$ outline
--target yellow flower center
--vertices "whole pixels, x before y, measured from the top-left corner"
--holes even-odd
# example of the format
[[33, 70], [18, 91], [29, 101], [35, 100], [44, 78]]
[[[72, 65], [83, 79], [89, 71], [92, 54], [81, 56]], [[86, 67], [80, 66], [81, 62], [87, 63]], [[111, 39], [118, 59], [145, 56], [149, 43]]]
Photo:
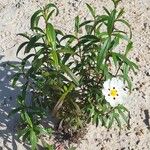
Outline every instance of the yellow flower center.
[[115, 97], [118, 96], [118, 92], [115, 88], [114, 86], [113, 89], [109, 89], [110, 93], [109, 96]]

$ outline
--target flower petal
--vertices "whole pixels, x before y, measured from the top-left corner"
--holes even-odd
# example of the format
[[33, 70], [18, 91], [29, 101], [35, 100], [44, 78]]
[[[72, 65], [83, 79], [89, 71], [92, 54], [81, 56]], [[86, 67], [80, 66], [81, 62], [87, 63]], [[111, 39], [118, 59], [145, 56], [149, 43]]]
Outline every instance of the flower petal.
[[109, 80], [105, 81], [103, 85], [104, 89], [108, 89], [110, 86], [110, 81], [112, 80], [108, 79]]
[[109, 94], [107, 93], [110, 92], [106, 89], [102, 89], [102, 92], [104, 96]]

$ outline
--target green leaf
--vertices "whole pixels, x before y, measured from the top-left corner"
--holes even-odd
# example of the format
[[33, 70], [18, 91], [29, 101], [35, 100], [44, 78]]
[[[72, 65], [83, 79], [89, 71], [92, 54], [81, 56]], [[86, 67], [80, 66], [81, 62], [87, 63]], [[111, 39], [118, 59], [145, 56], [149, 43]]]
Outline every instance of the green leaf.
[[18, 95], [17, 98], [17, 103], [22, 106], [24, 107], [25, 106], [24, 103], [25, 99], [21, 96], [23, 95]]
[[77, 39], [74, 35], [68, 34], [70, 35], [66, 35], [61, 38], [60, 41], [61, 42], [64, 40], [74, 38], [72, 39]]
[[111, 114], [110, 115], [109, 117], [108, 128], [111, 128], [114, 122], [114, 114], [113, 113]]
[[108, 35], [111, 35], [114, 29], [114, 25], [116, 13], [116, 12], [115, 8], [111, 13], [108, 19], [107, 28]]
[[28, 39], [29, 41], [30, 39], [30, 37], [25, 33], [20, 33], [16, 35], [22, 36]]
[[53, 50], [56, 50], [56, 35], [55, 30], [52, 24], [50, 23], [49, 22], [46, 26], [46, 34], [49, 46], [50, 45], [51, 45]]
[[25, 100], [27, 94], [28, 82], [30, 81], [25, 81], [27, 82], [23, 84], [21, 88], [22, 90], [22, 94], [21, 92], [22, 98], [23, 99]]
[[127, 55], [133, 47], [133, 42], [131, 41], [129, 41], [127, 47], [126, 46], [125, 56], [127, 56]]
[[124, 8], [122, 8], [119, 12], [117, 16], [117, 20], [118, 19], [124, 14]]
[[118, 111], [121, 116], [126, 123], [127, 125], [129, 121], [129, 117], [126, 115], [125, 114], [120, 107], [118, 107]]
[[129, 114], [129, 111], [125, 106], [121, 105], [119, 105], [119, 109], [120, 108], [124, 111], [128, 112]]
[[115, 8], [116, 8], [118, 4], [121, 0], [112, 0], [114, 4]]
[[26, 111], [25, 113], [25, 118], [28, 124], [29, 124], [32, 129], [33, 127], [33, 125], [31, 119], [27, 113]]
[[130, 93], [132, 90], [132, 84], [131, 80], [127, 74], [124, 74], [123, 77], [123, 79], [127, 82]]
[[86, 2], [86, 5], [90, 12], [93, 17], [94, 19], [96, 15], [96, 14], [95, 10], [88, 4]]
[[108, 70], [108, 66], [109, 65], [106, 64], [102, 65], [102, 68], [104, 76], [106, 80], [110, 78], [111, 76]]
[[68, 47], [65, 47], [58, 51], [59, 53], [68, 54], [74, 54], [74, 50], [72, 48]]
[[88, 20], [83, 22], [79, 25], [79, 29], [80, 28], [84, 26], [87, 25], [92, 22], [94, 21], [92, 20]]
[[117, 57], [113, 52], [112, 55], [113, 61], [116, 67], [117, 67], [118, 62]]
[[37, 142], [38, 140], [35, 132], [32, 128], [30, 131], [30, 141], [32, 146], [32, 150], [36, 150], [37, 146]]
[[114, 117], [119, 127], [120, 129], [121, 127], [121, 122], [119, 116], [119, 114], [117, 113], [113, 113], [114, 115]]
[[101, 66], [103, 63], [104, 58], [105, 59], [108, 49], [110, 45], [111, 39], [109, 38], [107, 38], [101, 48], [99, 48], [99, 50], [97, 60], [97, 67], [99, 70]]
[[18, 54], [23, 47], [29, 43], [27, 42], [23, 42], [18, 48], [16, 54], [17, 57], [18, 55]]
[[75, 17], [75, 30], [76, 36], [78, 32], [79, 34], [79, 16]]
[[34, 29], [37, 33], [39, 30], [40, 33], [45, 34], [45, 33], [41, 28], [37, 27], [33, 27], [32, 29], [34, 32]]
[[36, 28], [39, 20], [39, 17], [43, 16], [42, 15], [42, 10], [41, 9], [37, 11], [32, 15], [31, 20], [31, 25], [30, 23], [31, 27], [32, 31], [35, 26]]
[[[44, 11], [46, 12], [48, 9], [53, 8], [56, 10], [56, 17], [59, 13], [59, 11], [57, 7], [57, 6], [52, 3], [49, 3], [49, 4], [45, 6]], [[51, 13], [53, 11], [52, 9]]]
[[33, 74], [31, 73], [37, 72], [42, 65], [43, 63], [43, 58], [39, 59], [37, 59], [33, 61], [32, 66], [32, 68], [31, 66], [29, 70], [28, 68], [27, 74], [25, 75], [30, 76]]
[[103, 7], [103, 8], [109, 17], [111, 14], [106, 7]]
[[52, 129], [50, 127], [48, 131], [46, 128], [42, 127], [36, 127], [35, 129], [39, 131], [41, 135], [42, 134], [49, 134], [49, 137], [51, 133], [52, 135]]
[[135, 69], [138, 69], [138, 66], [127, 58], [125, 57], [127, 56], [121, 55], [123, 54], [113, 52], [115, 55], [128, 65], [129, 65], [132, 70], [135, 71]]
[[54, 63], [54, 65], [58, 71], [59, 66], [59, 62], [58, 55], [56, 50], [52, 50], [52, 52], [51, 52]]
[[72, 80], [76, 85], [79, 85], [79, 81], [76, 77], [72, 71], [68, 66], [61, 64], [61, 66], [64, 71]]
[[46, 19], [46, 21], [48, 21], [55, 11], [55, 9], [51, 11], [48, 15]]
[[40, 34], [39, 34], [37, 35], [36, 35], [30, 38], [30, 40], [27, 45], [25, 49], [24, 54], [29, 53], [31, 49], [36, 47], [36, 42], [42, 37], [44, 36]]
[[112, 50], [114, 50], [119, 44], [120, 39], [117, 37], [115, 37], [111, 42], [109, 49]]
[[34, 54], [30, 54], [24, 58], [21, 63], [22, 68], [21, 66], [22, 71], [24, 71], [25, 63], [26, 65], [27, 60], [36, 55]]
[[102, 121], [101, 119], [102, 123], [102, 127], [103, 126], [107, 127], [108, 121], [107, 117], [106, 116], [102, 116]]

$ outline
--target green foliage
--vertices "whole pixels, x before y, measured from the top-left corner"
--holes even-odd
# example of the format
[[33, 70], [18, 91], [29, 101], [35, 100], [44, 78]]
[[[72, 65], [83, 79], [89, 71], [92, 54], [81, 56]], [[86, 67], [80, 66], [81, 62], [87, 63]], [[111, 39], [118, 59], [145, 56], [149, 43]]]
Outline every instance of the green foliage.
[[[95, 9], [87, 4], [87, 7], [91, 14], [92, 20], [81, 21], [78, 15], [75, 19], [75, 33], [67, 35], [53, 26], [50, 19], [55, 11], [58, 16], [58, 8], [53, 4], [49, 4], [43, 8], [35, 12], [31, 18], [31, 29], [34, 33], [32, 35], [24, 34], [18, 34], [24, 37], [26, 41], [21, 44], [18, 49], [16, 54], [18, 55], [20, 51], [24, 51], [26, 57], [22, 59], [18, 71], [13, 78], [13, 86], [15, 86], [20, 78], [24, 79], [21, 89], [21, 92], [18, 96], [17, 102], [19, 107], [12, 111], [12, 113], [19, 113], [22, 121], [23, 127], [19, 136], [26, 140], [30, 141], [33, 150], [37, 148], [37, 144], [39, 135], [45, 133], [50, 134], [40, 124], [42, 119], [51, 113], [63, 124], [61, 125], [72, 130], [73, 132], [80, 128], [84, 127], [89, 122], [91, 122], [97, 126], [100, 124], [105, 127], [110, 128], [115, 122], [120, 128], [123, 121], [129, 126], [129, 111], [124, 106], [120, 105], [114, 108], [109, 105], [102, 94], [102, 86], [105, 80], [119, 76], [128, 84], [128, 87], [131, 91], [132, 83], [129, 74], [130, 70], [134, 71], [138, 68], [136, 64], [130, 60], [127, 56], [133, 46], [131, 39], [132, 36], [130, 26], [127, 21], [122, 18], [124, 11], [122, 8], [119, 12], [117, 9], [117, 5], [120, 0], [113, 0], [114, 5], [114, 9], [110, 11], [104, 7], [105, 13], [104, 15], [97, 15]], [[117, 46], [123, 41], [128, 44], [122, 53], [116, 50]], [[129, 30], [126, 32], [116, 28], [117, 22], [124, 24]], [[39, 23], [42, 18], [45, 22], [45, 26], [40, 26]], [[115, 68], [117, 72], [113, 73], [109, 67], [110, 66]], [[53, 149], [53, 146], [49, 145], [44, 145], [48, 149]], [[30, 92], [31, 98], [27, 96]], [[84, 34], [79, 32], [82, 30]]]

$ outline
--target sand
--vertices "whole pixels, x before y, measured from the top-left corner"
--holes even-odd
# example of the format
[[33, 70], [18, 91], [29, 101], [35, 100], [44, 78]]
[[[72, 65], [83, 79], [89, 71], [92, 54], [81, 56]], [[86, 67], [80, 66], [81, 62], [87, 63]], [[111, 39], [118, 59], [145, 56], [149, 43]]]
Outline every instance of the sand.
[[[130, 110], [131, 114], [131, 129], [127, 130], [124, 126], [120, 131], [116, 126], [108, 131], [104, 128], [100, 126], [96, 128], [92, 125], [89, 125], [87, 133], [84, 138], [78, 146], [77, 150], [146, 150], [150, 150], [150, 81], [150, 14], [150, 0], [122, 0], [120, 7], [124, 7], [126, 11], [125, 16], [129, 21], [132, 27], [133, 35], [134, 49], [131, 53], [131, 59], [136, 60], [136, 62], [139, 66], [139, 71], [137, 71], [137, 75], [132, 75], [133, 77], [134, 89], [126, 106]], [[16, 63], [19, 61], [15, 55], [16, 50], [19, 44], [24, 40], [15, 34], [22, 32], [28, 32], [29, 30], [30, 24], [29, 20], [33, 12], [48, 2], [49, 1], [43, 0], [0, 0], [0, 59], [1, 63], [0, 68], [0, 149], [5, 150], [5, 149], [12, 150], [25, 150], [29, 148], [22, 143], [15, 140], [15, 127], [18, 122], [17, 117], [8, 118], [7, 116], [10, 110], [15, 107], [15, 99], [19, 89], [12, 89], [9, 82], [10, 78], [14, 71], [5, 66], [5, 61], [11, 61]], [[50, 0], [58, 6], [60, 13], [58, 17], [53, 21], [56, 25], [58, 27], [67, 33], [72, 32], [74, 25], [73, 21], [75, 16], [79, 14], [82, 18], [86, 17], [90, 17], [85, 6], [85, 3], [89, 3], [96, 7], [98, 12], [102, 12], [102, 6], [107, 6], [105, 7], [111, 8], [112, 4], [110, 0]]]

